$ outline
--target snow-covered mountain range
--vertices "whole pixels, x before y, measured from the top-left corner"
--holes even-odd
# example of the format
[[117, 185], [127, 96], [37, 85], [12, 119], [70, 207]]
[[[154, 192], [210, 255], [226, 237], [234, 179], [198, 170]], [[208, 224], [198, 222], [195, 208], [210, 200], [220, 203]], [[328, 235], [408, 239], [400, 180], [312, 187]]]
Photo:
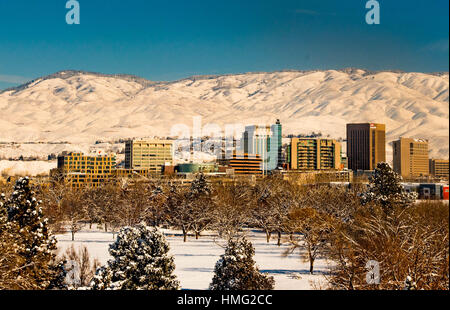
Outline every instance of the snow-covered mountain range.
[[215, 123], [221, 126], [234, 123], [251, 124], [273, 123], [277, 118], [281, 120], [284, 134], [293, 134], [317, 132], [336, 138], [345, 138], [345, 124], [352, 122], [377, 122], [386, 124], [388, 143], [400, 136], [430, 139], [430, 155], [434, 157], [449, 157], [449, 73], [432, 74], [395, 72], [373, 72], [357, 69], [319, 71], [286, 71], [267, 73], [251, 73], [215, 76], [196, 76], [172, 82], [154, 82], [128, 75], [108, 75], [77, 71], [63, 71], [8, 90], [0, 91], [0, 142], [44, 141], [48, 142], [67, 141], [74, 143], [92, 143], [97, 140], [109, 140], [121, 138], [159, 136], [169, 135], [172, 125], [183, 123], [191, 127], [194, 116], [202, 116], [203, 124]]

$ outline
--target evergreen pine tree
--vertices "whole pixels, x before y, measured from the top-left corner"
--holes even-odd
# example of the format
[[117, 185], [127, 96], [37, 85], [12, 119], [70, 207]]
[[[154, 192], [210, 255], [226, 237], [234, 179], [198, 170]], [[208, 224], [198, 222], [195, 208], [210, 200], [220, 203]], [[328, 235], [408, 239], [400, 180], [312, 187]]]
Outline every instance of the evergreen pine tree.
[[206, 178], [203, 173], [201, 173], [193, 180], [191, 184], [189, 193], [188, 194], [189, 198], [196, 198], [203, 195], [208, 196], [211, 192], [210, 186], [207, 182]]
[[392, 209], [393, 205], [407, 206], [414, 202], [417, 197], [415, 193], [407, 193], [401, 184], [402, 178], [401, 176], [392, 170], [388, 163], [382, 162], [377, 164], [377, 167], [374, 172], [373, 176], [369, 178], [369, 186], [367, 191], [361, 195], [361, 203], [364, 204], [374, 202], [381, 205], [385, 211]]
[[43, 218], [42, 209], [39, 205], [40, 201], [36, 201], [35, 194], [31, 187], [29, 178], [25, 177], [18, 180], [15, 185], [11, 197], [2, 204], [3, 212], [6, 212], [6, 224], [4, 223], [3, 227], [8, 230], [9, 234], [16, 239], [15, 245], [17, 252], [23, 259], [23, 265], [17, 268], [17, 278], [32, 278], [35, 282], [36, 288], [43, 289], [57, 287], [61, 287], [57, 280], [62, 271], [55, 262], [56, 239], [50, 235], [48, 227], [48, 220]]
[[406, 278], [404, 288], [404, 290], [415, 290], [417, 289], [417, 285], [416, 282], [413, 281], [412, 277], [408, 275]]
[[68, 286], [66, 282], [67, 271], [66, 266], [67, 261], [65, 260], [61, 260], [58, 262], [56, 262], [50, 265], [49, 266], [49, 271], [51, 272], [52, 276], [50, 280], [50, 282], [47, 288], [48, 289], [68, 289]]
[[4, 199], [4, 195], [2, 193], [2, 201], [0, 201], [0, 290], [34, 289], [36, 287], [34, 279], [23, 275], [18, 277], [16, 270], [25, 265], [23, 257], [17, 253], [18, 235], [16, 234], [12, 234], [7, 221], [7, 213], [3, 203]]
[[2, 230], [6, 229], [6, 225], [8, 217], [7, 214], [7, 210], [5, 207], [5, 202], [6, 200], [5, 195], [6, 194], [2, 193], [0, 195], [0, 232], [2, 232]]
[[216, 264], [214, 274], [210, 288], [212, 290], [270, 290], [274, 288], [274, 278], [261, 273], [260, 273], [253, 259], [254, 253], [254, 249], [251, 243], [244, 238], [237, 241], [230, 239], [223, 255], [221, 257]]
[[110, 289], [141, 290], [173, 290], [179, 288], [179, 283], [173, 273], [175, 269], [174, 258], [168, 254], [169, 250], [169, 246], [161, 232], [155, 228], [151, 228], [142, 224], [140, 224], [135, 227], [124, 227], [119, 233], [115, 242], [110, 247], [109, 252], [114, 258], [108, 261], [107, 265], [98, 269], [91, 284], [91, 288], [95, 290]]

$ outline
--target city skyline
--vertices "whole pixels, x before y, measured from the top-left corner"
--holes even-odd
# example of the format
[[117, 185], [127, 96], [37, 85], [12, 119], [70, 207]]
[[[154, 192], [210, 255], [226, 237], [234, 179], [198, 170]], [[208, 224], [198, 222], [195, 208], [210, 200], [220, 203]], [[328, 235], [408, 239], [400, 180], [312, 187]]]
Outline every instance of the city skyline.
[[296, 291], [449, 290], [449, 0], [394, 0], [230, 0], [226, 1], [86, 0], [0, 0], [0, 243], [0, 291], [88, 292], [91, 298], [109, 290], [108, 299], [120, 292], [139, 290], [152, 302], [154, 295], [170, 307], [184, 305], [200, 307], [260, 305], [282, 307], [281, 302], [299, 302]]

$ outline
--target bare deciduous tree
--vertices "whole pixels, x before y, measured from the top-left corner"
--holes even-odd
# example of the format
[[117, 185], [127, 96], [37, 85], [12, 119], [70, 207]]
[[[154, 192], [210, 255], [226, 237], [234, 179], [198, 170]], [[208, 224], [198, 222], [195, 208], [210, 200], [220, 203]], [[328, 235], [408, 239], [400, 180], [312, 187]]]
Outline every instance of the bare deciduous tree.
[[199, 174], [196, 178], [191, 184], [189, 192], [187, 194], [187, 201], [190, 205], [190, 209], [192, 213], [190, 218], [191, 222], [191, 227], [195, 235], [196, 240], [200, 235], [200, 233], [206, 229], [211, 224], [212, 220], [211, 212], [212, 208], [212, 190], [205, 177], [203, 174]]
[[119, 201], [120, 207], [116, 209], [118, 213], [119, 213], [124, 225], [132, 226], [137, 224], [141, 222], [144, 212], [148, 207], [149, 203], [148, 194], [148, 188], [145, 183], [139, 182], [135, 182], [130, 184], [125, 187], [120, 189], [120, 194]]
[[313, 275], [314, 269], [314, 263], [319, 254], [325, 254], [326, 246], [330, 239], [331, 229], [332, 231], [331, 217], [310, 207], [305, 207], [303, 208], [298, 208], [292, 211], [291, 211], [287, 225], [290, 227], [290, 230], [296, 233], [290, 240], [291, 246], [286, 253], [287, 254], [291, 253], [296, 249], [305, 249], [307, 254], [307, 259], [309, 260], [310, 266], [309, 272]]
[[100, 266], [100, 262], [96, 259], [92, 260], [86, 247], [87, 246], [83, 246], [78, 248], [78, 252], [75, 248], [73, 244], [71, 247], [67, 248], [62, 258], [66, 261], [76, 262], [76, 265], [72, 265], [72, 268], [77, 268], [78, 278], [79, 276], [79, 282], [66, 283], [75, 288], [88, 286], [94, 275], [96, 270]]
[[74, 239], [75, 233], [79, 231], [82, 227], [83, 223], [87, 218], [87, 210], [86, 205], [82, 199], [78, 190], [68, 188], [65, 193], [64, 197], [61, 203], [61, 208], [63, 216], [64, 221], [68, 222], [68, 229], [71, 233], [72, 242]]
[[43, 211], [46, 215], [49, 220], [50, 226], [54, 232], [62, 233], [65, 232], [64, 223], [64, 214], [62, 208], [62, 203], [68, 191], [71, 190], [70, 186], [62, 181], [60, 182], [53, 182], [49, 184], [49, 186], [42, 188], [39, 194], [43, 202]]
[[174, 227], [182, 230], [183, 236], [183, 241], [186, 242], [188, 233], [191, 229], [192, 218], [191, 205], [187, 201], [186, 197], [187, 193], [187, 189], [185, 187], [175, 184], [171, 184], [169, 188], [168, 198], [165, 204], [166, 215], [166, 219], [169, 224]]
[[295, 207], [298, 203], [297, 197], [299, 192], [299, 187], [288, 182], [278, 177], [267, 177], [256, 184], [252, 191], [251, 212], [251, 216], [252, 224], [262, 229], [266, 234], [266, 239], [269, 243], [272, 232], [276, 232], [278, 236], [276, 244], [281, 245], [281, 235], [285, 230], [285, 225], [290, 210]]
[[249, 191], [250, 184], [246, 182], [240, 182], [236, 184], [232, 183], [216, 184], [214, 188], [214, 195], [213, 197], [214, 205], [211, 213], [213, 217], [212, 227], [219, 233], [219, 236], [228, 240], [238, 236], [243, 226], [250, 221], [249, 211], [249, 207], [251, 199]]
[[[330, 255], [337, 263], [333, 274], [330, 278], [331, 288], [340, 289], [403, 289], [407, 278], [414, 282], [417, 289], [448, 289], [449, 273], [449, 220], [448, 206], [440, 203], [422, 203], [408, 207], [391, 205], [388, 215], [384, 206], [376, 205], [369, 209], [365, 208], [359, 211], [351, 225], [344, 225], [332, 244], [330, 248]], [[367, 272], [365, 265], [370, 260], [378, 261], [380, 268], [380, 284], [367, 284], [365, 276]]]

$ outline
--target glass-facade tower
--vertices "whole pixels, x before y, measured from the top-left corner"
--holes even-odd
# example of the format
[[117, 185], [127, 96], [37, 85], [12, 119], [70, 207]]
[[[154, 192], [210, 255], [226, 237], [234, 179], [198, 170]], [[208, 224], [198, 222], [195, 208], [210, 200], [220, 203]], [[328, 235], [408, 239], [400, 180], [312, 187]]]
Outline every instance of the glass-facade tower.
[[245, 154], [261, 156], [262, 160], [261, 169], [265, 172], [277, 169], [279, 167], [281, 167], [283, 162], [282, 157], [282, 125], [278, 119], [277, 122], [270, 126], [257, 126], [259, 125], [246, 126], [241, 141], [241, 149]]

